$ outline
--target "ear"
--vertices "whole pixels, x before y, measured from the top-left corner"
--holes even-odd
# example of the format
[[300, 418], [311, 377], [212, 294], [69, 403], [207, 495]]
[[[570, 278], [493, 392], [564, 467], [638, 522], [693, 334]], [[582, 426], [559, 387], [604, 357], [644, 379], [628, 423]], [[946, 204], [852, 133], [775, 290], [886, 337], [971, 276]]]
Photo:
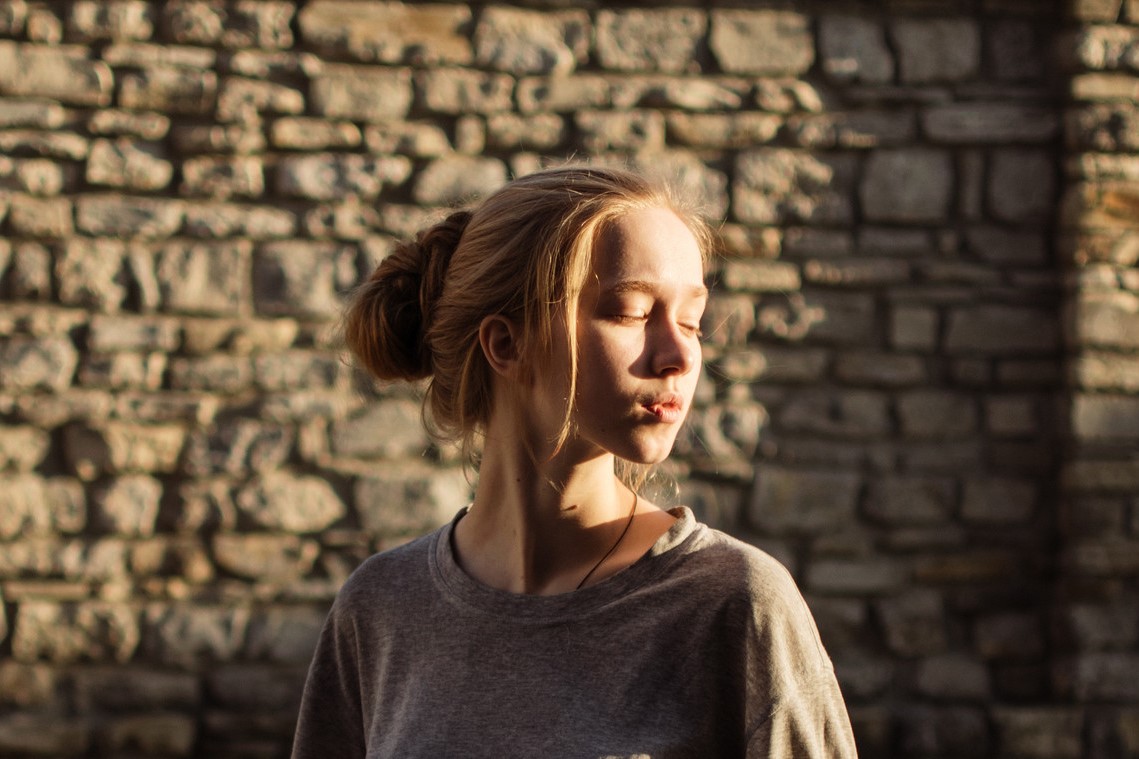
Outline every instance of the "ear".
[[479, 339], [481, 348], [488, 363], [496, 374], [517, 380], [521, 375], [521, 352], [520, 330], [516, 324], [505, 316], [495, 314], [484, 317], [479, 328]]

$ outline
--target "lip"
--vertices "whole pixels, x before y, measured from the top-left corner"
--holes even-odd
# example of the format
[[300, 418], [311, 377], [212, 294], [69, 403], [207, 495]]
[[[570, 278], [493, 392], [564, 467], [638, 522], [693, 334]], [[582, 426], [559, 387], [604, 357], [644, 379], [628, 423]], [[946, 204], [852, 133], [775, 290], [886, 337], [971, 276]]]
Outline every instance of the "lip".
[[647, 397], [642, 400], [641, 406], [661, 423], [671, 424], [681, 421], [684, 416], [684, 405], [682, 396], [674, 393], [666, 393]]

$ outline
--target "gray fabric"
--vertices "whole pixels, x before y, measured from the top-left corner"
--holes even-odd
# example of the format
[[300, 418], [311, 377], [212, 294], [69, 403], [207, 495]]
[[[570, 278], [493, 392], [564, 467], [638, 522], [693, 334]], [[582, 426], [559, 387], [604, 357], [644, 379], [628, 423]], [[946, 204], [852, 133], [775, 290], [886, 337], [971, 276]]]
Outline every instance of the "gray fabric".
[[855, 757], [848, 717], [833, 672], [805, 604], [785, 569], [765, 553], [696, 522], [690, 510], [679, 508], [675, 525], [636, 564], [593, 586], [557, 596], [514, 595], [481, 585], [456, 565], [450, 539], [454, 523], [406, 545], [371, 557], [347, 581], [333, 605], [309, 672], [292, 757], [558, 757], [592, 759], [603, 757]]

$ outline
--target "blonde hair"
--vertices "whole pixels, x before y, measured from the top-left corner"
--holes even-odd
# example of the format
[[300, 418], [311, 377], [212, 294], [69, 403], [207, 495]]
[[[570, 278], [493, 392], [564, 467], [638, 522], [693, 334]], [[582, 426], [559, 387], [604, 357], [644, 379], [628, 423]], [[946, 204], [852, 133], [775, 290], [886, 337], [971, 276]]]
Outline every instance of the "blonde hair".
[[492, 416], [492, 371], [482, 352], [478, 332], [485, 316], [502, 314], [520, 327], [521, 356], [532, 365], [552, 344], [556, 329], [566, 329], [570, 348], [570, 400], [555, 448], [561, 445], [571, 433], [577, 369], [576, 316], [579, 297], [590, 271], [593, 247], [608, 225], [633, 210], [658, 207], [671, 209], [693, 233], [706, 259], [711, 247], [711, 228], [665, 183], [656, 183], [624, 169], [571, 166], [540, 171], [511, 181], [472, 210], [459, 210], [395, 249], [354, 294], [345, 313], [344, 335], [347, 345], [365, 369], [381, 380], [428, 380], [424, 401], [426, 426], [437, 439], [460, 442], [471, 461], [476, 439]]

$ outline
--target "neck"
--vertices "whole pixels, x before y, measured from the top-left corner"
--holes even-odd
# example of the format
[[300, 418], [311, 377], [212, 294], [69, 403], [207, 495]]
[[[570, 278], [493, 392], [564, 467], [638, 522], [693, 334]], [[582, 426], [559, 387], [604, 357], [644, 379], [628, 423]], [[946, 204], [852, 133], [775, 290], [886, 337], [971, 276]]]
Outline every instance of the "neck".
[[[552, 594], [573, 590], [615, 543], [628, 523], [633, 494], [618, 481], [613, 472], [613, 456], [605, 454], [570, 464], [560, 459], [536, 463], [522, 444], [487, 438], [475, 499], [470, 512], [459, 522], [455, 535], [457, 552], [465, 570], [490, 586], [518, 593]], [[606, 576], [600, 566], [590, 580]]]

